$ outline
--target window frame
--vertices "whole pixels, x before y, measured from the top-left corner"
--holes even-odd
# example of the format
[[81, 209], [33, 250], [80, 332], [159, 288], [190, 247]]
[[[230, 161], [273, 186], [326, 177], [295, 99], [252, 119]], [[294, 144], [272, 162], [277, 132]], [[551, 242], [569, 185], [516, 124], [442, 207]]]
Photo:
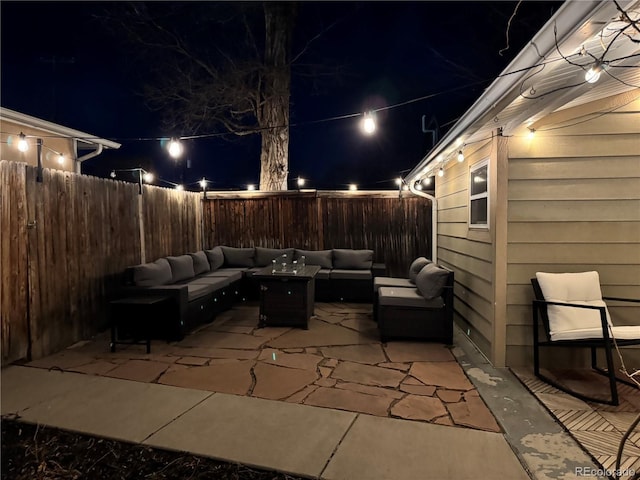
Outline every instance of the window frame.
[[[490, 197], [489, 192], [490, 178], [489, 159], [487, 158], [470, 166], [469, 171], [468, 209], [468, 225], [469, 229], [489, 230], [490, 226]], [[472, 203], [477, 200], [481, 200], [486, 198], [486, 223], [472, 223]], [[473, 189], [474, 173], [486, 167], [486, 189], [480, 193], [472, 194]]]

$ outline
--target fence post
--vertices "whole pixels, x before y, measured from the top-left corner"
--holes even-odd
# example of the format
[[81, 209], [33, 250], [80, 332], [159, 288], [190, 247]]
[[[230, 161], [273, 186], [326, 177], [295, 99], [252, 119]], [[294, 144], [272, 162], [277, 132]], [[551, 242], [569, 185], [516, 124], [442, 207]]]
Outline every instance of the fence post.
[[140, 245], [140, 263], [146, 263], [146, 250], [145, 237], [144, 218], [143, 201], [144, 195], [139, 194], [135, 197], [137, 197], [139, 225]]

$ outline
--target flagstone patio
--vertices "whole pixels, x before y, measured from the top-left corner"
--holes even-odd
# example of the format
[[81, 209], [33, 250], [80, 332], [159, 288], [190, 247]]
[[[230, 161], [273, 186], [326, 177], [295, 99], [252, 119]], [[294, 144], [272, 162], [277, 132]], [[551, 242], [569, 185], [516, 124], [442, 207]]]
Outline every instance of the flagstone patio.
[[381, 343], [371, 312], [371, 305], [326, 303], [317, 303], [308, 330], [273, 327], [258, 328], [258, 307], [256, 303], [243, 303], [218, 316], [213, 323], [206, 325], [178, 342], [153, 341], [151, 353], [146, 355], [144, 346], [133, 345], [121, 346], [113, 354], [109, 350], [108, 331], [89, 341], [79, 343], [59, 353], [28, 363], [32, 367], [63, 370], [130, 380], [262, 398], [439, 424], [499, 432], [500, 427], [448, 347], [441, 344], [410, 342]]

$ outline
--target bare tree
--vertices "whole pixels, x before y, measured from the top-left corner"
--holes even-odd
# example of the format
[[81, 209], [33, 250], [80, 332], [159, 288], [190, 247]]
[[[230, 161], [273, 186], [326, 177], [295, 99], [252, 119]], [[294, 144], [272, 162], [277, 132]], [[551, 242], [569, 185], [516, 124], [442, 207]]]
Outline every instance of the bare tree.
[[153, 79], [145, 85], [144, 95], [150, 108], [162, 113], [165, 124], [175, 136], [195, 136], [213, 132], [235, 136], [261, 134], [260, 190], [287, 190], [290, 88], [291, 82], [291, 43], [297, 8], [295, 2], [233, 3], [188, 2], [184, 3], [130, 3], [125, 10], [120, 6], [108, 16], [118, 30], [126, 33], [129, 41], [140, 55]]

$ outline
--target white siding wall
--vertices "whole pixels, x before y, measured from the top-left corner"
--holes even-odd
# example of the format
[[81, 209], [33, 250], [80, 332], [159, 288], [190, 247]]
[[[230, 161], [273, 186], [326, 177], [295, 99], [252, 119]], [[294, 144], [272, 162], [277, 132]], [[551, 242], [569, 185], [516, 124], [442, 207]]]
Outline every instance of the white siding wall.
[[[506, 364], [512, 366], [532, 364], [531, 300], [532, 292], [530, 281], [537, 271], [560, 272], [599, 271], [604, 296], [640, 298], [640, 99], [607, 114], [584, 114], [585, 109], [575, 108], [576, 118], [563, 118], [562, 123], [543, 124], [530, 141], [522, 131], [509, 138], [507, 256], [507, 347]], [[626, 324], [640, 321], [640, 307], [614, 306], [610, 309], [615, 323]], [[583, 357], [571, 354], [568, 361], [581, 362]]]

